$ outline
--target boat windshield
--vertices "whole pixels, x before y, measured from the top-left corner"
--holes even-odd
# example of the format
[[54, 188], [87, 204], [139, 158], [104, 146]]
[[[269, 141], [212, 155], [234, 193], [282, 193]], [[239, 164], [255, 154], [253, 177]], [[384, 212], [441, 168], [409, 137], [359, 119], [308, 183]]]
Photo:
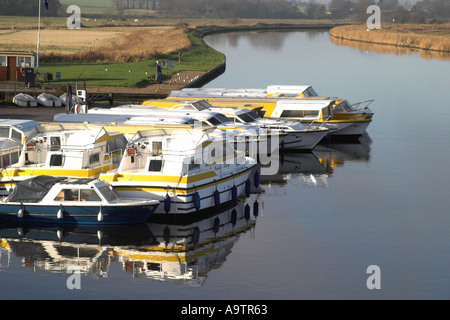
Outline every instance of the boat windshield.
[[103, 186], [99, 188], [100, 193], [102, 194], [105, 199], [109, 202], [113, 201], [118, 200], [118, 195], [112, 190], [107, 186]]
[[318, 95], [312, 87], [310, 87], [306, 89], [303, 93], [304, 97], [313, 97], [318, 96]]
[[216, 126], [221, 124], [225, 124], [231, 122], [230, 118], [229, 120], [225, 115], [219, 114], [214, 115], [216, 116], [211, 117], [208, 119], [206, 120], [209, 122], [213, 125]]
[[244, 113], [243, 113], [237, 116], [242, 122], [249, 123], [254, 121], [260, 118], [257, 114], [252, 111]]
[[193, 103], [192, 104], [198, 111], [202, 111], [211, 107], [211, 104], [204, 100], [200, 100]]
[[334, 107], [334, 111], [337, 112], [350, 112], [354, 111], [351, 107], [349, 103], [345, 100], [341, 102], [336, 104]]

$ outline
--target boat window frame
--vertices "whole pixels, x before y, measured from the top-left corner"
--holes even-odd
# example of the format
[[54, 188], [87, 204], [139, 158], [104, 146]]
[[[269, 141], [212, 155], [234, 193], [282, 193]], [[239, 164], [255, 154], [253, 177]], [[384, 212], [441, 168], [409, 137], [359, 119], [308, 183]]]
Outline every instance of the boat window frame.
[[302, 109], [298, 110], [294, 109], [283, 109], [280, 115], [280, 118], [289, 118], [310, 119], [318, 119], [320, 118], [321, 110], [311, 109], [306, 110]]
[[[105, 184], [98, 187], [97, 188], [97, 189], [103, 198], [108, 202], [119, 200], [119, 195], [113, 190]], [[105, 191], [106, 193], [102, 192]], [[113, 195], [113, 197], [110, 196]]]
[[[161, 172], [163, 171], [164, 161], [163, 159], [157, 158], [150, 158], [148, 162], [147, 169], [148, 172], [151, 173], [157, 172]], [[150, 171], [153, 160], [155, 162], [159, 162], [159, 170], [151, 170]], [[157, 166], [156, 169], [158, 168]]]
[[[50, 167], [63, 167], [63, 154], [61, 153], [50, 153], [49, 155], [49, 159], [48, 164]], [[55, 164], [54, 163], [56, 157], [60, 157], [60, 161]], [[58, 164], [59, 163], [61, 164]]]
[[[83, 188], [80, 188], [79, 191], [79, 201], [84, 202], [101, 202], [102, 200], [102, 199], [96, 190], [92, 188], [87, 189]], [[96, 199], [92, 199], [93, 194], [94, 195], [98, 198]]]

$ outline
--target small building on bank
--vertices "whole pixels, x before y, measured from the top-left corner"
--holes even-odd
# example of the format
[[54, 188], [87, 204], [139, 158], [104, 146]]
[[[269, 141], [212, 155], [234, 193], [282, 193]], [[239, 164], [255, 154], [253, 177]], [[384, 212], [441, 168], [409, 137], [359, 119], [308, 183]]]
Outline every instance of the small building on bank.
[[0, 82], [7, 81], [16, 81], [21, 82], [25, 81], [26, 77], [26, 72], [34, 74], [34, 70], [36, 63], [36, 54], [30, 51], [26, 52], [12, 51], [0, 51]]

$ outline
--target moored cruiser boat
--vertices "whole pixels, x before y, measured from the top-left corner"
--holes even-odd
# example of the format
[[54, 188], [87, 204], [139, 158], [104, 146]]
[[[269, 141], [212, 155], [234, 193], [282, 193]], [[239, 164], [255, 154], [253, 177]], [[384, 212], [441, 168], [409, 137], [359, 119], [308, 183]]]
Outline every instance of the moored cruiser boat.
[[233, 139], [237, 148], [244, 148], [247, 153], [254, 155], [259, 152], [266, 152], [271, 153], [278, 149], [288, 134], [277, 129], [269, 129], [261, 128], [255, 125], [240, 123], [235, 123], [221, 113], [207, 110], [200, 111], [194, 110], [189, 111], [178, 109], [166, 109], [148, 105], [124, 105], [108, 109], [94, 108], [89, 111], [89, 114], [124, 114], [131, 118], [129, 123], [139, 121], [139, 117], [144, 116], [148, 119], [152, 117], [156, 120], [161, 118], [166, 119], [173, 119], [190, 117], [197, 122], [197, 125], [203, 125], [214, 126], [220, 129], [226, 130], [230, 139]]
[[119, 194], [128, 197], [148, 197], [159, 200], [163, 203], [156, 210], [156, 214], [172, 213], [177, 214], [187, 214], [214, 208], [231, 201], [236, 201], [246, 188], [250, 188], [250, 177], [256, 161], [235, 150], [227, 140], [225, 131], [213, 128], [204, 129], [157, 129], [137, 132], [135, 137], [130, 140], [125, 153], [118, 168], [101, 174], [99, 178], [108, 181]]
[[[181, 110], [185, 111], [194, 110], [198, 111], [207, 110], [223, 114], [237, 125], [240, 124], [255, 126], [263, 129], [274, 130], [288, 134], [282, 141], [284, 150], [311, 150], [331, 131], [327, 128], [315, 126], [307, 126], [297, 121], [287, 121], [282, 119], [262, 118], [256, 112], [262, 108], [256, 106], [253, 110], [244, 108], [230, 107], [215, 107], [204, 100], [201, 100], [189, 103], [180, 103], [174, 104], [171, 110]], [[165, 104], [168, 102], [152, 101], [146, 103], [151, 103], [158, 107], [161, 104]]]
[[124, 199], [119, 196], [103, 181], [91, 179], [84, 179], [44, 176], [36, 176], [18, 183], [9, 196], [0, 201], [0, 219], [17, 222], [34, 222], [68, 224], [125, 224], [146, 223], [159, 204], [157, 200], [131, 199]]
[[[245, 108], [251, 108], [255, 106], [263, 106], [260, 115], [269, 118], [284, 118], [290, 120], [300, 121], [304, 123], [314, 123], [335, 130], [329, 134], [336, 135], [362, 135], [372, 120], [373, 114], [369, 107], [373, 100], [362, 101], [351, 105], [345, 99], [333, 97], [319, 97], [315, 91], [309, 86], [275, 86], [271, 86], [272, 90], [253, 89], [187, 88], [178, 91], [174, 90], [166, 100], [173, 101], [189, 101], [201, 99], [205, 99], [214, 106], [229, 106]], [[328, 111], [319, 111], [323, 108], [328, 108]], [[320, 103], [324, 107], [319, 107]]]
[[33, 128], [36, 132], [26, 137], [26, 141], [22, 147], [16, 163], [3, 167], [0, 173], [0, 195], [5, 195], [7, 191], [19, 181], [27, 179], [31, 176], [43, 175], [77, 177], [96, 178], [100, 173], [117, 167], [125, 149], [127, 141], [123, 134], [108, 132], [103, 128], [99, 127], [90, 128], [82, 124], [63, 124], [43, 123]]

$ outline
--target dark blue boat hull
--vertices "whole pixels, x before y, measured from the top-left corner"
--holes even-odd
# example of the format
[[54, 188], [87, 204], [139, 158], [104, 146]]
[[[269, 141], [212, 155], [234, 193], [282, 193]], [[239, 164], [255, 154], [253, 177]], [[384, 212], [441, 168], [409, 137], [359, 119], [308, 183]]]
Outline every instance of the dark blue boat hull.
[[[135, 205], [127, 206], [101, 206], [101, 218], [99, 219], [100, 206], [96, 205], [90, 206], [54, 206], [38, 205], [31, 203], [25, 203], [23, 204], [0, 204], [0, 219], [15, 222], [33, 222], [46, 223], [69, 224], [98, 225], [114, 225], [133, 224], [146, 223], [155, 210], [158, 204]], [[58, 217], [58, 212], [61, 208], [62, 216]], [[17, 213], [22, 209], [23, 216]]]

